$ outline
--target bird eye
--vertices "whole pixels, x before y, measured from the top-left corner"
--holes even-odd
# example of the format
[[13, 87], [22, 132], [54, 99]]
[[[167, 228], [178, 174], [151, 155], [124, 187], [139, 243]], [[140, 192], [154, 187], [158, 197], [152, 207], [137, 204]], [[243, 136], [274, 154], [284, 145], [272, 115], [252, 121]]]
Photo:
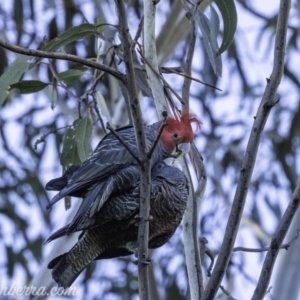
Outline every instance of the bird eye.
[[181, 136], [177, 133], [174, 133], [173, 136], [175, 140], [178, 140], [180, 137]]

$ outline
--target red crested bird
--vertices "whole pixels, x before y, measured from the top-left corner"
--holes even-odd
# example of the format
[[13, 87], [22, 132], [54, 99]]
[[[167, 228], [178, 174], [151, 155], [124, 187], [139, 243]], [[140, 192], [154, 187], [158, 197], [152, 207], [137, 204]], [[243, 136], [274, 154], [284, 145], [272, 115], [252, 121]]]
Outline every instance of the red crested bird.
[[[67, 195], [85, 198], [74, 218], [68, 229], [69, 232], [80, 223], [86, 211], [90, 211], [90, 217], [100, 210], [103, 205], [112, 193], [123, 190], [125, 185], [129, 187], [139, 179], [139, 170], [138, 163], [135, 159], [119, 140], [112, 133], [108, 133], [100, 142], [88, 159], [80, 166], [72, 166], [62, 177], [52, 180], [46, 184], [46, 190], [58, 190], [60, 191], [50, 202], [46, 208], [49, 208], [60, 199]], [[194, 121], [198, 127], [202, 123], [193, 115], [183, 111], [179, 121], [169, 116], [166, 120], [167, 124], [164, 128], [161, 134], [158, 142], [151, 156], [151, 166], [169, 157], [177, 157], [188, 152], [190, 148], [190, 144], [193, 140], [193, 131], [191, 125]], [[117, 130], [117, 133], [137, 156], [138, 153], [133, 126], [127, 126]], [[162, 120], [151, 125], [145, 127], [145, 133], [149, 149], [156, 140], [163, 122]]]
[[[138, 176], [129, 189], [125, 185], [123, 190], [110, 196], [100, 209], [91, 216], [90, 212], [92, 206], [84, 213], [80, 221], [73, 225], [70, 232], [70, 224], [60, 229], [49, 237], [48, 242], [72, 232], [78, 231], [82, 231], [77, 242], [70, 251], [55, 258], [49, 263], [48, 268], [53, 269], [52, 272], [53, 279], [57, 282], [60, 287], [66, 288], [70, 287], [75, 280], [88, 264], [97, 259], [111, 258], [133, 254], [137, 248], [138, 221], [140, 194], [139, 179]], [[185, 210], [189, 191], [188, 182], [183, 172], [176, 167], [167, 165], [165, 162], [158, 162], [153, 167], [151, 173], [150, 210], [151, 220], [149, 224], [149, 239], [148, 243], [150, 250], [159, 247], [166, 243], [171, 237], [180, 223]], [[134, 166], [129, 166], [128, 171], [134, 173]], [[93, 191], [89, 190], [82, 201]]]

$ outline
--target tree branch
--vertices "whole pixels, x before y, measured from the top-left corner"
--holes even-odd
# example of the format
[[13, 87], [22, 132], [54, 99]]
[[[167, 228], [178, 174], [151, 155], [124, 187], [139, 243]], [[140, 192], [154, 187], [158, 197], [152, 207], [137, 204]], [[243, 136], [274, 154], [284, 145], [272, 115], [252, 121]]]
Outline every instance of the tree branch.
[[167, 119], [167, 113], [165, 110], [162, 114], [164, 119], [163, 123], [162, 123], [156, 138], [152, 146], [151, 147], [151, 148], [147, 154], [148, 159], [151, 159], [153, 152], [155, 149], [159, 140], [160, 140], [161, 135], [164, 129], [167, 124], [166, 117]]
[[[198, 179], [199, 181], [197, 189], [202, 192], [199, 192], [200, 197], [197, 197], [192, 186], [192, 182], [190, 177], [191, 191], [189, 197], [186, 210], [183, 219], [183, 227], [184, 243], [185, 255], [190, 293], [191, 300], [196, 300], [200, 299], [203, 293], [203, 280], [201, 268], [201, 262], [198, 239], [198, 205], [197, 200], [201, 197], [204, 192], [206, 184], [206, 176], [203, 161], [199, 157], [200, 155], [193, 143], [190, 154], [194, 160], [198, 159], [196, 164], [199, 169], [198, 172]], [[189, 47], [185, 67], [185, 75], [191, 76], [192, 63], [196, 39], [195, 24], [191, 22]], [[182, 89], [182, 97], [183, 101], [182, 108], [183, 111], [189, 111], [189, 98], [191, 82], [191, 79], [185, 77]], [[186, 172], [190, 175], [187, 169], [186, 167]]]
[[[165, 99], [163, 87], [159, 77], [155, 74], [159, 74], [158, 62], [157, 57], [156, 47], [155, 32], [155, 9], [156, 11], [155, 1], [144, 0], [144, 28], [143, 41], [145, 54], [144, 54], [149, 64], [145, 64], [146, 68], [147, 74], [152, 92], [153, 98], [155, 102], [157, 114], [160, 118], [162, 112], [165, 111], [169, 112], [167, 103]], [[149, 65], [150, 64], [154, 68], [152, 69]], [[152, 71], [155, 70], [156, 72]]]
[[[232, 252], [236, 252], [240, 251], [247, 252], [255, 252], [259, 253], [267, 251], [271, 250], [270, 249], [270, 245], [269, 247], [257, 248], [253, 248], [239, 247], [235, 247]], [[300, 233], [300, 229], [298, 229], [296, 235], [287, 243], [280, 246], [280, 249], [290, 250], [289, 249], [294, 242], [299, 238]]]
[[276, 233], [271, 242], [271, 244], [265, 259], [257, 286], [251, 299], [256, 300], [262, 299], [266, 293], [272, 273], [273, 268], [282, 243], [292, 221], [295, 214], [296, 213], [300, 203], [300, 182], [294, 192], [291, 200], [283, 216]]
[[120, 26], [120, 36], [123, 47], [124, 61], [126, 68], [127, 85], [129, 96], [129, 106], [131, 111], [138, 149], [140, 159], [142, 163], [141, 168], [140, 195], [140, 220], [138, 234], [138, 264], [139, 286], [139, 295], [141, 300], [149, 299], [149, 274], [146, 261], [147, 262], [149, 253], [148, 249], [149, 229], [150, 197], [151, 176], [150, 171], [150, 160], [147, 158], [148, 148], [146, 141], [140, 105], [139, 104], [137, 91], [135, 83], [135, 73], [133, 65], [132, 50], [133, 46], [130, 39], [127, 18], [127, 14], [125, 8], [124, 0], [115, 0]]
[[275, 97], [277, 89], [281, 80], [283, 72], [288, 18], [290, 7], [290, 0], [281, 0], [280, 5], [276, 34], [274, 51], [273, 68], [271, 76], [267, 83], [267, 85], [254, 122], [244, 158], [236, 191], [232, 207], [226, 228], [225, 235], [216, 264], [203, 296], [202, 300], [207, 300], [214, 299], [220, 285], [228, 264], [232, 251], [236, 237], [242, 214], [256, 158], [262, 132], [271, 109], [276, 103]]
[[24, 48], [19, 46], [13, 45], [3, 40], [0, 40], [0, 46], [13, 52], [21, 54], [28, 56], [45, 58], [49, 58], [69, 61], [90, 67], [96, 69], [101, 70], [107, 73], [124, 82], [125, 78], [123, 74], [118, 71], [103, 64], [97, 62], [90, 59], [86, 59], [73, 55], [60, 52], [51, 52], [39, 50], [29, 49]]

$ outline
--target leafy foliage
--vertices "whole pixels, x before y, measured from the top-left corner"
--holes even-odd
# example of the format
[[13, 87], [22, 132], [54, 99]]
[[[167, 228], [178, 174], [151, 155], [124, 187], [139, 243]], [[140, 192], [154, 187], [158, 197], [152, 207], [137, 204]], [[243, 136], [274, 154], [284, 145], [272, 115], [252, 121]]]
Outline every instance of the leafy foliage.
[[[50, 196], [44, 190], [44, 183], [72, 165], [83, 162], [90, 152], [90, 140], [93, 146], [106, 133], [105, 124], [106, 119], [116, 127], [128, 124], [126, 104], [122, 99], [128, 97], [121, 83], [99, 71], [83, 67], [75, 63], [16, 55], [0, 48], [0, 132], [1, 136], [0, 173], [0, 241], [6, 257], [2, 262], [1, 267], [6, 281], [16, 278], [19, 273], [24, 275], [24, 284], [31, 281], [49, 249], [41, 245], [43, 241], [53, 227], [60, 227], [56, 223], [65, 217], [64, 208], [60, 207], [49, 213], [45, 208]], [[196, 144], [203, 156], [208, 173], [208, 186], [200, 207], [200, 235], [207, 237], [209, 249], [218, 252], [237, 180], [240, 166], [253, 118], [270, 70], [270, 46], [273, 42], [275, 23], [278, 11], [275, 5], [276, 16], [263, 7], [247, 6], [245, 1], [230, 1], [216, 0], [217, 11], [211, 7], [211, 15], [196, 10], [196, 18], [200, 28], [203, 44], [197, 44], [193, 70], [193, 76], [205, 82], [223, 88], [222, 93], [193, 82], [191, 93], [191, 109], [202, 119], [203, 127], [196, 137]], [[293, 20], [299, 17], [297, 8], [293, 8], [286, 58], [285, 79], [279, 92], [281, 100], [274, 110], [263, 136], [258, 159], [251, 185], [239, 236], [237, 241], [238, 245], [257, 247], [268, 245], [293, 190], [299, 178], [300, 121], [299, 70], [294, 62], [297, 58], [299, 39], [299, 27]], [[26, 48], [63, 52], [97, 61], [123, 73], [124, 68], [122, 51], [118, 35], [117, 18], [105, 2], [87, 1], [63, 1], [62, 7], [51, 1], [41, 1], [44, 5], [37, 10], [26, 1], [18, 0], [8, 9], [0, 6], [0, 12], [7, 21], [9, 28], [0, 23], [0, 31], [5, 40]], [[136, 269], [132, 258], [111, 262], [98, 262], [87, 270], [81, 278], [86, 294], [93, 295], [93, 284], [101, 282], [101, 289], [95, 297], [105, 298], [111, 295], [133, 300], [137, 292], [137, 282]], [[154, 253], [153, 287], [159, 286], [158, 293], [166, 299], [173, 299], [185, 295], [187, 283], [182, 243], [179, 230], [167, 245]], [[238, 289], [240, 281], [254, 289], [262, 254], [242, 254], [233, 254], [223, 285], [234, 297], [243, 298], [243, 292]], [[167, 45], [180, 36], [180, 42], [170, 50], [165, 48], [161, 51], [169, 58], [168, 66], [184, 66], [187, 28], [185, 32], [167, 36]], [[163, 6], [158, 2], [158, 29], [163, 32], [165, 18], [173, 18], [181, 24], [182, 29], [185, 23], [175, 11], [170, 0]], [[133, 39], [143, 13], [141, 1], [134, 1], [127, 6], [130, 17], [130, 33]], [[143, 73], [143, 61], [137, 52], [138, 44], [135, 49], [138, 86], [147, 95], [151, 95]], [[152, 124], [155, 113], [153, 102], [146, 98], [141, 98], [145, 121]], [[180, 93], [181, 80], [174, 74], [164, 74], [165, 79]], [[223, 36], [221, 46], [217, 46], [219, 21], [218, 11], [223, 23]], [[109, 274], [104, 266], [109, 263], [117, 272]], [[210, 261], [205, 257], [203, 261], [204, 271], [208, 268]], [[221, 75], [221, 58], [223, 62], [223, 81], [213, 74]], [[244, 17], [250, 18], [251, 25], [243, 23]], [[13, 88], [18, 88], [21, 94], [12, 93]], [[67, 198], [66, 207], [71, 207], [71, 201]], [[236, 9], [241, 22], [237, 25]], [[62, 171], [58, 165], [59, 158], [62, 166]], [[27, 5], [26, 17], [23, 9]], [[15, 39], [8, 33], [13, 31]], [[253, 261], [258, 261], [255, 268]]]

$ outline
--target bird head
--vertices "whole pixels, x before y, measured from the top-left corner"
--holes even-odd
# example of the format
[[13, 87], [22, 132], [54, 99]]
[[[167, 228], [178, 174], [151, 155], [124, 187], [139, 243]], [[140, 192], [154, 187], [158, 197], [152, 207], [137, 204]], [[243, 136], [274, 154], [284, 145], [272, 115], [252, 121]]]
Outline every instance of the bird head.
[[167, 124], [164, 129], [161, 135], [161, 139], [165, 147], [168, 151], [172, 153], [172, 156], [178, 157], [179, 156], [187, 153], [190, 149], [190, 145], [193, 141], [194, 136], [192, 128], [191, 123], [195, 123], [199, 127], [201, 123], [196, 116], [187, 112], [183, 112], [179, 121], [171, 117], [167, 117]]

